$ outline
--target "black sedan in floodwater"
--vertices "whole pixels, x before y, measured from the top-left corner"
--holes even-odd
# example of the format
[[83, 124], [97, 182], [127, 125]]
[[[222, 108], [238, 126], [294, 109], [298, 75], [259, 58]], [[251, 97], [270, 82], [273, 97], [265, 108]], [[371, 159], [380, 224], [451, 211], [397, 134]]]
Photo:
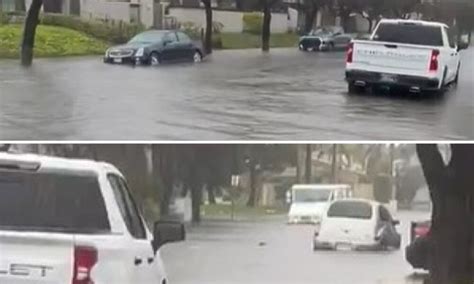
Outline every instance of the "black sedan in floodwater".
[[187, 61], [198, 62], [202, 61], [204, 54], [201, 42], [194, 41], [182, 31], [160, 30], [151, 30], [139, 34], [134, 37], [126, 44], [112, 47], [106, 51], [104, 58], [104, 63], [115, 63], [120, 64], [125, 63], [151, 65], [158, 65], [165, 62]]

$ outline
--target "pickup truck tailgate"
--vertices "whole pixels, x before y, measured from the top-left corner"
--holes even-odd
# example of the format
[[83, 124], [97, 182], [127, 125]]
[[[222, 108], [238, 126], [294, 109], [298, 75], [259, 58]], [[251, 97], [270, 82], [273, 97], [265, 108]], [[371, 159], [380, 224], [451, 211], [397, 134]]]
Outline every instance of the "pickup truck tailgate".
[[352, 69], [362, 69], [366, 71], [379, 72], [395, 74], [399, 74], [419, 76], [427, 76], [432, 50], [431, 48], [417, 45], [403, 44], [383, 42], [371, 41], [354, 41], [353, 61], [348, 67]]
[[73, 235], [44, 233], [0, 231], [0, 283], [17, 284], [62, 284], [71, 283], [72, 278], [73, 260], [73, 252], [74, 242]]

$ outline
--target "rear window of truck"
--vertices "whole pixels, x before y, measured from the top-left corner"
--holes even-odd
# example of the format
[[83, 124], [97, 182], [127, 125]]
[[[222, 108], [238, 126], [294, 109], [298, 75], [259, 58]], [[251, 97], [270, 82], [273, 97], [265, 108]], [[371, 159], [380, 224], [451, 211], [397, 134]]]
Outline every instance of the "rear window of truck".
[[441, 27], [424, 25], [414, 24], [381, 23], [378, 27], [374, 35], [373, 40], [386, 42], [408, 44], [432, 46], [443, 46], [443, 42], [442, 31]]
[[341, 202], [336, 202], [331, 205], [327, 213], [328, 217], [341, 218], [346, 218], [367, 219], [372, 219], [372, 206], [366, 202], [354, 201], [339, 201]]
[[105, 205], [100, 189], [97, 176], [92, 173], [48, 172], [0, 171], [0, 230], [52, 232], [75, 233], [93, 234], [110, 232], [110, 226]]

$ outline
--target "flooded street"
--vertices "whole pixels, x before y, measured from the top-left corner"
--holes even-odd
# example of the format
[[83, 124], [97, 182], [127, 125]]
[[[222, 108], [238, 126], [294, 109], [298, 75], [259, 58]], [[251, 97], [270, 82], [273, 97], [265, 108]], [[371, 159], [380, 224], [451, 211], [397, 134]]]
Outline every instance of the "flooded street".
[[399, 251], [377, 252], [330, 251], [312, 251], [311, 241], [314, 230], [313, 226], [286, 225], [284, 216], [263, 222], [244, 222], [236, 223], [219, 221], [205, 222], [200, 226], [190, 229], [186, 242], [168, 245], [162, 249], [162, 255], [169, 275], [170, 283], [183, 284], [281, 284], [285, 283], [302, 284], [320, 283], [321, 284], [421, 284], [423, 275], [415, 272], [405, 260], [404, 249], [409, 239], [409, 229], [410, 221], [428, 218], [429, 214], [425, 212], [402, 211], [394, 216], [402, 222], [398, 229], [402, 236], [402, 247]]
[[30, 70], [19, 68], [17, 61], [0, 61], [0, 139], [71, 140], [125, 140], [129, 139], [216, 140], [236, 139], [255, 140], [285, 140], [306, 139], [327, 140], [388, 139], [404, 140], [427, 139], [474, 139], [474, 48], [462, 52], [462, 67], [459, 85], [451, 87], [443, 98], [415, 98], [405, 95], [372, 94], [349, 96], [344, 78], [344, 53], [302, 53], [293, 49], [275, 49], [269, 54], [264, 55], [258, 50], [218, 51], [204, 63], [197, 65], [186, 64], [162, 66], [155, 68], [105, 65], [99, 57], [57, 59], [38, 59]]

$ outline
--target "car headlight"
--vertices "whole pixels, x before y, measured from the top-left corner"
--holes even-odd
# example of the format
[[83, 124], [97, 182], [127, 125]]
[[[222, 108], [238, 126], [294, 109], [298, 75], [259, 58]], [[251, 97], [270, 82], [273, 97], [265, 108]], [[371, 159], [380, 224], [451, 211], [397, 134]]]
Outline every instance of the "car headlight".
[[140, 57], [144, 55], [144, 48], [140, 48], [136, 51], [135, 56]]

